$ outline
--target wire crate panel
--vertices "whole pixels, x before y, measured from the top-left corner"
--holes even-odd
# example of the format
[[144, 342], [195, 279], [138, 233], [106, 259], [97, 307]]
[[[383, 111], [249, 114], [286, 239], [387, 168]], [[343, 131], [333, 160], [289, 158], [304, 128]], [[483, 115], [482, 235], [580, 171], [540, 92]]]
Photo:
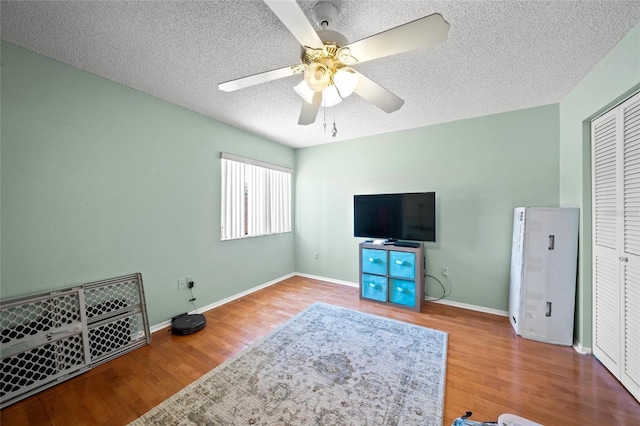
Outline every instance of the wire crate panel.
[[151, 339], [148, 321], [141, 274], [138, 273], [86, 284], [81, 286], [4, 301], [0, 301], [0, 409], [121, 355], [149, 343]]
[[24, 398], [43, 389], [54, 385], [65, 377], [78, 374], [88, 367], [89, 359], [85, 344], [86, 328], [83, 324], [83, 307], [82, 290], [78, 287], [14, 300], [0, 303], [0, 373], [0, 407]]
[[85, 359], [83, 339], [81, 333], [10, 356], [1, 359], [0, 400], [11, 403], [17, 397], [23, 398], [36, 392], [54, 385], [65, 375], [75, 375], [80, 373], [86, 364]]
[[48, 295], [26, 299], [21, 299], [3, 306], [0, 312], [0, 341], [3, 345], [3, 352], [8, 347], [26, 337], [44, 333], [53, 329], [81, 321], [81, 312], [79, 290], [64, 291], [59, 295]]
[[91, 363], [94, 366], [141, 346], [150, 342], [150, 332], [147, 318], [141, 274], [133, 274], [127, 276], [91, 283], [84, 286], [87, 320], [89, 331], [89, 340]]
[[141, 301], [141, 289], [140, 291], [141, 278], [136, 274], [118, 279], [108, 280], [87, 285], [85, 289], [85, 301], [87, 308], [87, 315], [88, 323], [96, 320], [106, 315], [113, 314], [124, 309], [140, 305]]
[[89, 341], [91, 362], [92, 366], [99, 364], [123, 353], [147, 344], [148, 330], [145, 326], [144, 318], [141, 312], [133, 312], [117, 318], [112, 318], [105, 322], [96, 324], [90, 327], [89, 332]]

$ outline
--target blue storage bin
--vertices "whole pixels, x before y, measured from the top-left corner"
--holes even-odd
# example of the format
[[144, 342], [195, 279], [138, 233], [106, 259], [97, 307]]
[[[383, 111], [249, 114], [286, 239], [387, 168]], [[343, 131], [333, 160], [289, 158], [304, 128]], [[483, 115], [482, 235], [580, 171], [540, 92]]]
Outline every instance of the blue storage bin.
[[372, 275], [368, 274], [362, 274], [362, 297], [382, 302], [387, 302], [387, 293], [388, 287], [387, 282], [387, 278], [383, 276]]
[[387, 274], [387, 250], [367, 249], [362, 249], [362, 272], [383, 275]]
[[394, 277], [415, 279], [415, 270], [416, 260], [415, 253], [411, 252], [395, 251], [389, 251], [389, 275]]
[[389, 284], [391, 286], [390, 297], [390, 301], [394, 303], [412, 307], [416, 307], [416, 285], [414, 281], [410, 281], [391, 278]]

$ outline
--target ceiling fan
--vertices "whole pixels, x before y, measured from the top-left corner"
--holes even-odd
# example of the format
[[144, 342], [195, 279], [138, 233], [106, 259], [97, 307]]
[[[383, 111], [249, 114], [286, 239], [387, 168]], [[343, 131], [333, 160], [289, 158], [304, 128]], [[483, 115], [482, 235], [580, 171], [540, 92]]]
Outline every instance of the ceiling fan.
[[445, 41], [448, 35], [449, 25], [440, 14], [436, 13], [396, 27], [352, 43], [339, 33], [327, 29], [337, 16], [337, 8], [329, 1], [321, 1], [313, 7], [312, 17], [322, 29], [316, 32], [295, 0], [263, 0], [267, 5], [304, 47], [300, 63], [218, 84], [218, 89], [229, 92], [296, 74], [304, 74], [304, 80], [293, 88], [304, 100], [298, 124], [307, 125], [315, 122], [320, 106], [329, 107], [337, 104], [353, 92], [388, 113], [398, 110], [405, 103], [402, 99], [355, 70], [352, 66], [363, 62], [412, 50], [434, 46]]

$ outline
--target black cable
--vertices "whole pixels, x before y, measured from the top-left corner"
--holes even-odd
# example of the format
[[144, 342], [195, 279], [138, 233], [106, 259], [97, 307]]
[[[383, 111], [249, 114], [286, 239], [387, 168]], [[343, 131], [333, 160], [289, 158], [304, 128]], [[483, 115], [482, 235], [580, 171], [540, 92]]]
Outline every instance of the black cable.
[[199, 313], [195, 304], [195, 301], [196, 299], [193, 293], [193, 286], [189, 287], [191, 294], [191, 299], [189, 301], [193, 304], [195, 312], [198, 313]]
[[[434, 301], [433, 302], [441, 300], [450, 294], [451, 293], [447, 293], [447, 292], [444, 285], [443, 284], [437, 277], [427, 274], [425, 274], [425, 277], [429, 277], [432, 278], [437, 281], [440, 285], [443, 291], [443, 295], [438, 298], [434, 300], [430, 300], [430, 301]], [[427, 293], [427, 297], [429, 297], [429, 296]]]
[[424, 244], [424, 242], [422, 242], [423, 250], [423, 272], [425, 277], [427, 276], [426, 269], [426, 248]]
[[[438, 301], [450, 295], [451, 289], [451, 282], [448, 276], [446, 275], [444, 276], [448, 279], [449, 283], [449, 292], [447, 292], [444, 285], [443, 284], [437, 277], [427, 274], [426, 269], [426, 247], [424, 246], [424, 242], [422, 242], [423, 250], [423, 268], [424, 276], [425, 278], [429, 277], [435, 279], [440, 285], [443, 291], [443, 295], [436, 299], [430, 301]], [[429, 297], [428, 293], [426, 296]], [[426, 278], [425, 280], [425, 285], [426, 283]]]

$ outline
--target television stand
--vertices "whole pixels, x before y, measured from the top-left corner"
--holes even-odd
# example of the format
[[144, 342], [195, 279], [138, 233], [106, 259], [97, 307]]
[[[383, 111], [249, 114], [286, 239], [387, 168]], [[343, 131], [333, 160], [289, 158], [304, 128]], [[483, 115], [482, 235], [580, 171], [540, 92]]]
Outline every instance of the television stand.
[[359, 281], [360, 299], [364, 299], [393, 305], [413, 310], [417, 312], [421, 311], [424, 295], [424, 250], [423, 246], [413, 247], [408, 247], [362, 243], [358, 246], [360, 250], [360, 277]]

